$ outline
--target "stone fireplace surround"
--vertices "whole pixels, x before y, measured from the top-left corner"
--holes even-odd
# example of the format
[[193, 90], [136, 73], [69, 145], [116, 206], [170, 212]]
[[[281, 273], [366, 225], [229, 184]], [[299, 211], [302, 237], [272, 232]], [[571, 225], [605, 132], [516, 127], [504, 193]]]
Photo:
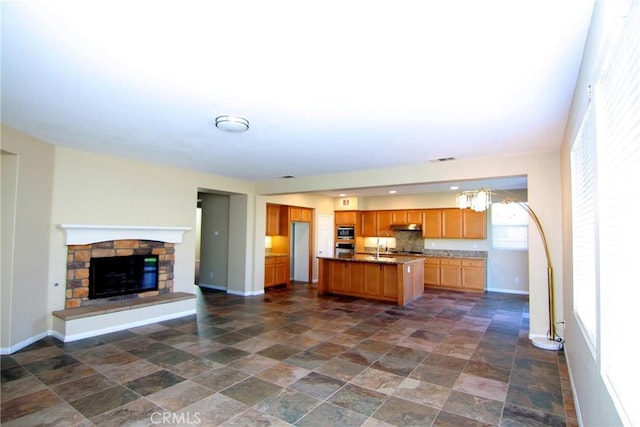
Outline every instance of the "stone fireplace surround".
[[[127, 240], [113, 240], [84, 245], [68, 245], [67, 266], [67, 279], [65, 305], [65, 309], [95, 305], [100, 305], [108, 302], [141, 297], [145, 297], [173, 293], [174, 244], [160, 241], [125, 239]], [[93, 299], [89, 299], [89, 270], [91, 258], [136, 255], [150, 255], [148, 254], [158, 255], [159, 259], [158, 284], [158, 290], [113, 297]]]
[[[182, 242], [183, 233], [190, 227], [115, 226], [107, 225], [77, 225], [61, 224], [60, 226], [66, 233], [66, 244], [68, 248], [67, 265], [67, 286], [65, 294], [65, 310], [54, 311], [54, 335], [66, 342], [132, 327], [183, 316], [195, 314], [195, 295], [184, 292], [174, 292], [173, 280], [174, 246]], [[89, 263], [92, 256], [102, 257], [109, 256], [129, 255], [135, 253], [145, 254], [150, 253], [159, 255], [160, 266], [159, 289], [129, 296], [88, 300], [88, 281]]]

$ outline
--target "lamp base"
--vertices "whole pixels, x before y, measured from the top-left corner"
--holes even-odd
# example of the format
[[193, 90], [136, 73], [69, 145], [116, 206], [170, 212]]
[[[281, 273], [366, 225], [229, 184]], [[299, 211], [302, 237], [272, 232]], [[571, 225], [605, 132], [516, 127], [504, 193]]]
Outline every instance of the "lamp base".
[[545, 350], [556, 351], [560, 351], [563, 347], [563, 342], [553, 340], [546, 338], [539, 337], [535, 337], [530, 339], [534, 346]]

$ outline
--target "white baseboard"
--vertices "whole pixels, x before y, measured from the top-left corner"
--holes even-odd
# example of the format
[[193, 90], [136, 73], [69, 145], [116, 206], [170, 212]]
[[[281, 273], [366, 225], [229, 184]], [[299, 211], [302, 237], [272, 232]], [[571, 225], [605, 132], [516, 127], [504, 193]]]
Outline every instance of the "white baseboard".
[[52, 335], [51, 331], [46, 331], [48, 332], [43, 332], [36, 335], [13, 345], [9, 347], [0, 347], [0, 355], [6, 355], [14, 353], [50, 335]]
[[505, 293], [512, 294], [525, 295], [529, 295], [529, 292], [525, 290], [518, 290], [499, 288], [487, 288], [487, 291], [490, 292]]
[[226, 286], [216, 285], [212, 285], [203, 283], [199, 283], [197, 286], [203, 287], [203, 288], [221, 291], [227, 291], [227, 287]]
[[255, 291], [241, 291], [231, 290], [227, 289], [227, 293], [232, 295], [243, 296], [250, 296], [263, 295], [264, 293], [264, 289]]

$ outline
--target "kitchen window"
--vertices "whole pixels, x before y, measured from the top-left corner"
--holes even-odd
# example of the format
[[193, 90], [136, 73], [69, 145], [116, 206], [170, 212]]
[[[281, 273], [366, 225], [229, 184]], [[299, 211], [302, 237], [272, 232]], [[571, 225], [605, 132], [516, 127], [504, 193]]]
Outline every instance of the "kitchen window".
[[517, 203], [492, 203], [491, 208], [492, 240], [492, 245], [494, 249], [505, 250], [528, 250], [528, 216], [526, 211]]

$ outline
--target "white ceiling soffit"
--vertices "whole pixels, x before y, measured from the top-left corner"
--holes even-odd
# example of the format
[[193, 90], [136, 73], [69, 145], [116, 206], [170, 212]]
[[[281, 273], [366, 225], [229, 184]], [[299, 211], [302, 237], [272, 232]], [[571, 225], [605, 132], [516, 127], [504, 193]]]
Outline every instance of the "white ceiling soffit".
[[399, 196], [404, 195], [411, 195], [429, 193], [455, 193], [483, 188], [495, 190], [523, 190], [527, 189], [527, 176], [514, 176], [512, 177], [505, 177], [458, 181], [437, 182], [409, 184], [405, 185], [387, 186], [360, 188], [347, 188], [335, 189], [315, 193], [322, 195], [332, 197], [370, 197], [395, 195]]
[[[574, 0], [402, 1], [184, 1], [51, 1], [2, 2], [2, 122], [50, 143], [252, 181], [268, 181], [284, 175], [309, 176], [423, 163], [441, 157], [464, 158], [559, 150], [594, 1]], [[242, 133], [221, 132], [214, 124], [216, 115], [239, 115], [249, 120], [249, 131]]]

